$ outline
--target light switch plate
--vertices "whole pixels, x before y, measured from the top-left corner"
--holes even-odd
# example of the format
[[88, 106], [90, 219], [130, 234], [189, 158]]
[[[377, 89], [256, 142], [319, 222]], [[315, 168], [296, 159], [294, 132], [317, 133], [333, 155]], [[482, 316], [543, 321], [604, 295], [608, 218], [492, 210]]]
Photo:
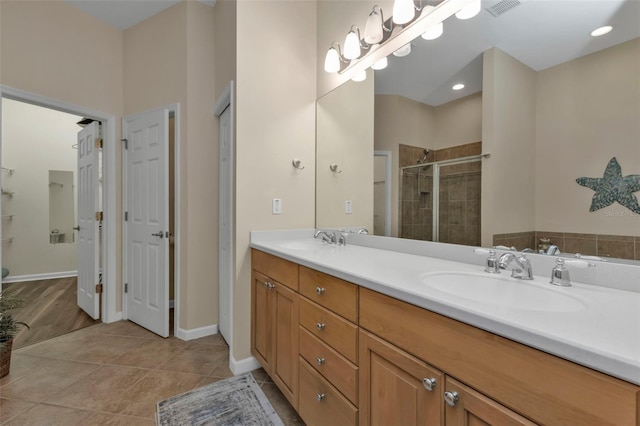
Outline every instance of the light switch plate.
[[346, 200], [345, 203], [345, 213], [348, 214], [352, 214], [352, 201], [350, 200]]
[[277, 215], [277, 214], [281, 214], [282, 210], [282, 200], [279, 198], [273, 198], [272, 203], [272, 214]]

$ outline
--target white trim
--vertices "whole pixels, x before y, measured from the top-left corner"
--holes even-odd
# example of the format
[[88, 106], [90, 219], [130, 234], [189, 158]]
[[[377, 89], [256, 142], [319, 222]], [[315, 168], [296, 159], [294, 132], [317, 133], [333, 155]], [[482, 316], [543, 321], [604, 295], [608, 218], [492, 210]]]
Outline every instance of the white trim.
[[[164, 109], [168, 110], [169, 114], [174, 116], [174, 232], [174, 300], [170, 301], [170, 308], [175, 308], [174, 317], [174, 324], [175, 336], [182, 339], [180, 336], [179, 318], [180, 304], [180, 260], [181, 252], [180, 239], [181, 235], [180, 226], [181, 217], [180, 210], [180, 147], [181, 143], [180, 132], [180, 103], [173, 103], [143, 112], [123, 116], [121, 121], [122, 129], [122, 138], [126, 137], [127, 120], [131, 120], [137, 116], [153, 110]], [[127, 254], [126, 252], [127, 224], [124, 220], [124, 212], [127, 211], [127, 197], [126, 188], [127, 176], [126, 172], [127, 150], [122, 150], [122, 185], [123, 189], [122, 200], [122, 215], [123, 219], [122, 234], [122, 280], [123, 284], [121, 292], [122, 296], [122, 319], [128, 319], [127, 310], [127, 299], [124, 290], [124, 284], [127, 280]]]
[[187, 341], [209, 336], [212, 335], [218, 334], [218, 324], [187, 330], [178, 328], [175, 333], [175, 337]]
[[[105, 218], [102, 231], [104, 236], [103, 240], [102, 255], [104, 293], [102, 299], [102, 322], [114, 322], [119, 315], [116, 311], [116, 230], [117, 198], [116, 175], [116, 119], [115, 115], [61, 101], [4, 85], [0, 85], [0, 98], [2, 97], [32, 104], [43, 107], [77, 115], [88, 117], [101, 121], [103, 126], [103, 138], [104, 142], [102, 159], [103, 165], [103, 210]], [[0, 239], [2, 232], [0, 228]]]
[[238, 361], [231, 355], [230, 356], [229, 367], [233, 374], [236, 375], [243, 374], [254, 370], [261, 367], [261, 365], [257, 359], [252, 356], [242, 359]]
[[[233, 188], [235, 185], [235, 167], [234, 115], [234, 82], [232, 79], [225, 87], [215, 103], [213, 111], [215, 116], [219, 118], [226, 109], [229, 108], [230, 133], [229, 142], [231, 154], [229, 163], [231, 180], [230, 179], [231, 188], [227, 188], [231, 191], [231, 199], [229, 217], [230, 222], [229, 227], [232, 233], [230, 240], [229, 252], [231, 253], [231, 264], [227, 265], [232, 276], [232, 280], [230, 287], [228, 304], [229, 308], [229, 326], [231, 331], [228, 340], [230, 359], [230, 364], [234, 346], [233, 329], [233, 315], [234, 309], [233, 284], [234, 258], [235, 248], [233, 234], [235, 223], [234, 219], [235, 205], [235, 198]], [[221, 250], [219, 242], [218, 247], [218, 258], [220, 263]], [[223, 268], [219, 263], [219, 275]], [[223, 217], [219, 212], [219, 220]], [[221, 281], [219, 278], [218, 282], [220, 286]], [[225, 188], [219, 188], [220, 192]], [[222, 170], [219, 162], [218, 167]], [[218, 289], [218, 295], [221, 290]], [[219, 302], [225, 303], [223, 300]], [[220, 230], [220, 224], [218, 226]]]
[[72, 277], [77, 276], [77, 271], [63, 271], [59, 272], [55, 272], [36, 274], [31, 274], [23, 275], [8, 277], [2, 280], [3, 283], [22, 282], [44, 280], [63, 278]]
[[384, 236], [391, 236], [391, 214], [392, 192], [392, 151], [374, 151], [374, 156], [382, 156], [386, 158], [385, 164], [386, 162], [385, 193], [385, 231]]

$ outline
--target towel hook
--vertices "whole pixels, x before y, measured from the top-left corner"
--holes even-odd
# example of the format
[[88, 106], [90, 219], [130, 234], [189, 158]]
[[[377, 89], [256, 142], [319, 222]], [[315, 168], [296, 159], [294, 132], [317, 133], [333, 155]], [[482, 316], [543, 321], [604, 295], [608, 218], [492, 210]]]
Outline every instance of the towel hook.
[[303, 170], [305, 167], [301, 165], [301, 160], [295, 158], [292, 160], [292, 164], [296, 169]]
[[330, 163], [330, 165], [329, 167], [332, 172], [337, 173], [342, 173], [342, 170], [338, 170], [338, 165], [335, 163]]

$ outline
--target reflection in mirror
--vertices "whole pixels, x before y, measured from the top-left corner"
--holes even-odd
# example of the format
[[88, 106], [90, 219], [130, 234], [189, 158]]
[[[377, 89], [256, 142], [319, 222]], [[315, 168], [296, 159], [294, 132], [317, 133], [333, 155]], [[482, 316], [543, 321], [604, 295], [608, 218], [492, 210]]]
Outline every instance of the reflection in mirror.
[[[616, 202], [590, 212], [594, 190], [577, 184], [576, 178], [602, 178], [607, 164], [616, 157], [623, 176], [640, 174], [640, 125], [640, 2], [629, 0], [593, 1], [555, 1], [531, 0], [497, 14], [484, 1], [482, 13], [463, 25], [454, 19], [445, 21], [445, 34], [437, 40], [414, 39], [411, 54], [403, 58], [389, 57], [389, 67], [375, 73], [375, 98], [374, 150], [392, 152], [391, 236], [434, 240], [435, 231], [455, 243], [547, 251], [554, 246], [565, 253], [640, 260], [640, 215]], [[433, 215], [433, 165], [425, 166], [436, 161], [484, 153], [491, 153], [480, 161], [480, 194], [469, 181], [450, 192], [447, 199], [440, 198], [440, 213]], [[615, 28], [609, 34], [596, 38], [589, 35], [592, 30], [607, 23]], [[322, 202], [318, 202], [317, 223], [325, 223]], [[318, 153], [325, 142], [318, 122]], [[465, 83], [465, 89], [453, 92], [453, 83]], [[461, 215], [476, 210], [479, 202], [479, 217]], [[318, 199], [328, 196], [318, 184]], [[459, 168], [456, 173], [463, 175], [473, 172]], [[545, 32], [539, 31], [539, 23], [544, 22]], [[434, 229], [434, 216], [441, 221]], [[361, 105], [364, 100], [350, 100]]]
[[74, 243], [74, 235], [73, 228], [75, 223], [74, 182], [73, 171], [67, 171], [49, 170], [49, 228], [50, 232], [49, 239], [51, 244], [66, 243]]

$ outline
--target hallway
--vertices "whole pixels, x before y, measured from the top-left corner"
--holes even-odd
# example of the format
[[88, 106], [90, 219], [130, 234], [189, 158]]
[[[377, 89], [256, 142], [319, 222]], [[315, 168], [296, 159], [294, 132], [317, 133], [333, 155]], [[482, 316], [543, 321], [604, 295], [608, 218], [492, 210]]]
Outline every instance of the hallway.
[[[219, 334], [187, 342], [172, 337], [164, 339], [128, 321], [96, 325], [13, 351], [11, 373], [0, 381], [0, 425], [92, 425], [107, 424], [130, 425], [155, 425], [156, 402], [166, 398], [232, 376], [228, 366], [228, 347]], [[304, 424], [263, 370], [259, 369], [253, 372], [255, 378], [286, 425]]]

